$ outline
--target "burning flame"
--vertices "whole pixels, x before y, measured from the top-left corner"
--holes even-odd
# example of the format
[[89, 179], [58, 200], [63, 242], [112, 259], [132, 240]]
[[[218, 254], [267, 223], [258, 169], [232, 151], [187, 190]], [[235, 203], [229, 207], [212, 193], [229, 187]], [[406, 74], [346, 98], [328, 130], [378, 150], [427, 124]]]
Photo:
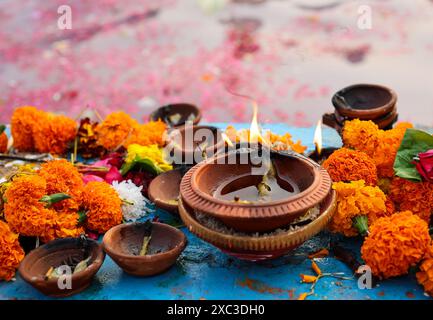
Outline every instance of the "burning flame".
[[322, 150], [322, 119], [320, 119], [317, 124], [314, 135], [314, 139], [313, 141], [316, 147], [316, 148], [318, 155], [320, 155]]
[[223, 139], [229, 147], [233, 147], [234, 146], [232, 142], [229, 137], [228, 137], [226, 133], [222, 132], [224, 133], [221, 134]]
[[258, 106], [256, 102], [253, 102], [253, 116], [252, 121], [250, 126], [249, 137], [249, 141], [251, 142], [255, 142], [262, 143], [268, 145], [270, 145], [269, 144], [266, 139], [262, 136], [260, 127], [259, 127], [257, 118], [258, 112]]

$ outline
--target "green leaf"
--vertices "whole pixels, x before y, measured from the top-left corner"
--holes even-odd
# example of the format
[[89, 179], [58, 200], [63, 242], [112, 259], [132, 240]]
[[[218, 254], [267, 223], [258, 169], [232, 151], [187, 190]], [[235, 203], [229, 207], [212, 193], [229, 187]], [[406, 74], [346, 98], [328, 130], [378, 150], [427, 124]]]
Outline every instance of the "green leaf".
[[136, 157], [133, 161], [128, 163], [124, 163], [120, 171], [122, 175], [124, 175], [129, 172], [132, 168], [138, 165], [138, 166], [144, 170], [152, 173], [156, 175], [157, 175], [163, 172], [163, 171], [154, 161], [149, 158], [142, 158]]
[[87, 211], [83, 210], [81, 210], [77, 212], [78, 214], [78, 219], [77, 224], [78, 226], [82, 226], [87, 219]]
[[42, 197], [39, 201], [45, 203], [48, 208], [54, 204], [67, 199], [70, 199], [71, 197], [70, 195], [63, 193], [55, 193], [57, 194], [46, 195]]
[[352, 223], [353, 221], [353, 227], [356, 228], [361, 236], [366, 236], [368, 233], [368, 217], [365, 215], [359, 215], [355, 217], [354, 216]]
[[0, 126], [0, 134], [1, 134], [6, 130], [6, 126], [2, 124]]
[[396, 176], [409, 180], [417, 182], [421, 182], [422, 178], [415, 166], [414, 162], [414, 158], [418, 156], [418, 154], [433, 149], [433, 136], [423, 131], [415, 129], [407, 129], [399, 149], [397, 153], [396, 158], [394, 164], [394, 168]]

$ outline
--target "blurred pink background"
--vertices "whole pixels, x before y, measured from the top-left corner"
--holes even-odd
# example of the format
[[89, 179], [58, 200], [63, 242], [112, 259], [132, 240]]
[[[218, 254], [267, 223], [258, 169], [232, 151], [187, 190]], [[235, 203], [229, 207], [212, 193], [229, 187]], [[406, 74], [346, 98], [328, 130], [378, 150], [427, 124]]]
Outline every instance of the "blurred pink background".
[[[332, 109], [330, 101], [333, 93], [343, 87], [354, 83], [365, 82], [384, 84], [398, 91], [400, 120], [409, 120], [422, 125], [433, 126], [433, 2], [428, 0], [371, 1], [315, 0], [135, 0], [100, 0], [96, 1], [60, 0], [28, 1], [0, 0], [0, 122], [8, 122], [14, 107], [27, 104], [77, 117], [86, 106], [97, 109], [102, 115], [121, 109], [142, 120], [157, 106], [174, 102], [190, 102], [202, 107], [205, 121], [249, 122], [251, 118], [251, 107], [248, 101], [233, 95], [229, 91], [251, 95], [260, 104], [260, 122], [281, 122], [297, 126], [313, 126], [323, 113]], [[359, 5], [371, 5], [373, 22], [372, 30], [360, 30], [357, 26]], [[72, 30], [61, 30], [57, 27], [58, 7], [66, 4], [72, 7]]]

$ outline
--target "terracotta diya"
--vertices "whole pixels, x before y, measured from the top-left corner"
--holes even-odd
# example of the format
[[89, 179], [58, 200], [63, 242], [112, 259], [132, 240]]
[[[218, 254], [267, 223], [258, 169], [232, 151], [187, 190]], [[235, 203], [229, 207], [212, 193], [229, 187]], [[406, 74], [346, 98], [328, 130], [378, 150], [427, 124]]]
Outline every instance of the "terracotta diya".
[[166, 224], [152, 222], [152, 226], [146, 254], [140, 255], [146, 233], [148, 229], [145, 223], [137, 223], [121, 224], [111, 229], [104, 235], [103, 242], [104, 249], [109, 256], [127, 273], [138, 276], [150, 276], [162, 273], [168, 269], [174, 264], [186, 245], [186, 236], [179, 230]]
[[[239, 150], [235, 152], [237, 159], [231, 163], [225, 158], [229, 157], [230, 153], [215, 156], [195, 166], [186, 173], [181, 182], [180, 191], [182, 202], [196, 213], [204, 213], [221, 221], [226, 225], [236, 230], [246, 232], [262, 232], [271, 231], [288, 225], [297, 218], [303, 215], [311, 208], [322, 202], [328, 195], [331, 189], [331, 179], [326, 170], [310, 159], [295, 153], [271, 152], [270, 157], [275, 170], [275, 177], [270, 193], [271, 199], [263, 201], [255, 201], [258, 187], [264, 175], [251, 173], [255, 167], [248, 156], [251, 152], [250, 148], [246, 151]], [[248, 161], [238, 161], [242, 158]]]
[[165, 172], [159, 175], [152, 180], [149, 186], [148, 193], [149, 198], [157, 207], [162, 209], [171, 213], [178, 214], [178, 202], [180, 187], [180, 183], [182, 178], [185, 173], [191, 167], [181, 167], [176, 169]]
[[174, 159], [174, 164], [184, 164], [189, 165], [198, 163], [216, 154], [220, 150], [224, 150], [225, 144], [221, 130], [215, 127], [209, 126], [184, 126], [175, 131], [173, 131], [170, 139], [173, 146], [173, 151], [171, 155]]
[[334, 113], [328, 113], [323, 116], [323, 122], [327, 125], [332, 127], [340, 131], [345, 121], [357, 118], [363, 120], [371, 120], [377, 124], [381, 129], [390, 129], [397, 120], [398, 116], [396, 107], [397, 97], [396, 93], [391, 89], [384, 86], [372, 84], [357, 84], [349, 86], [338, 91], [332, 98], [332, 102], [335, 109]]
[[154, 111], [150, 116], [150, 120], [156, 121], [160, 119], [164, 122], [170, 127], [179, 127], [185, 125], [186, 121], [191, 121], [193, 125], [197, 125], [201, 119], [201, 113], [199, 109], [195, 105], [186, 103], [179, 103], [177, 104], [171, 104], [163, 106]]
[[[54, 297], [66, 297], [81, 292], [89, 286], [93, 278], [100, 268], [105, 258], [105, 254], [99, 244], [94, 240], [86, 238], [65, 238], [54, 240], [35, 249], [25, 256], [19, 267], [19, 273], [24, 280], [41, 292], [46, 295]], [[49, 277], [50, 271], [62, 266], [68, 266], [73, 272], [71, 276], [71, 287], [62, 289], [58, 284], [59, 277]]]
[[282, 232], [260, 236], [248, 235], [224, 234], [213, 229], [199, 222], [193, 209], [188, 206], [181, 200], [179, 206], [179, 212], [182, 219], [190, 231], [205, 241], [210, 243], [226, 253], [237, 258], [245, 260], [254, 261], [273, 259], [286, 254], [300, 245], [324, 229], [329, 222], [336, 208], [336, 193], [332, 190], [318, 206], [320, 211], [319, 216], [307, 224], [290, 231]]

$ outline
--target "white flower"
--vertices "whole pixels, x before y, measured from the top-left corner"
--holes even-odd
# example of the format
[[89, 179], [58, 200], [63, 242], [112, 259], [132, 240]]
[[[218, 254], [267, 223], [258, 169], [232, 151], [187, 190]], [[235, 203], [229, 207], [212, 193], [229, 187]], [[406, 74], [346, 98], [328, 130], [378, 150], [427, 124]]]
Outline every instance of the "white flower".
[[134, 221], [148, 214], [149, 210], [147, 207], [148, 200], [142, 195], [141, 191], [143, 186], [138, 187], [130, 180], [119, 182], [115, 180], [112, 184], [113, 187], [117, 192], [122, 201], [122, 211], [124, 219], [128, 221]]

